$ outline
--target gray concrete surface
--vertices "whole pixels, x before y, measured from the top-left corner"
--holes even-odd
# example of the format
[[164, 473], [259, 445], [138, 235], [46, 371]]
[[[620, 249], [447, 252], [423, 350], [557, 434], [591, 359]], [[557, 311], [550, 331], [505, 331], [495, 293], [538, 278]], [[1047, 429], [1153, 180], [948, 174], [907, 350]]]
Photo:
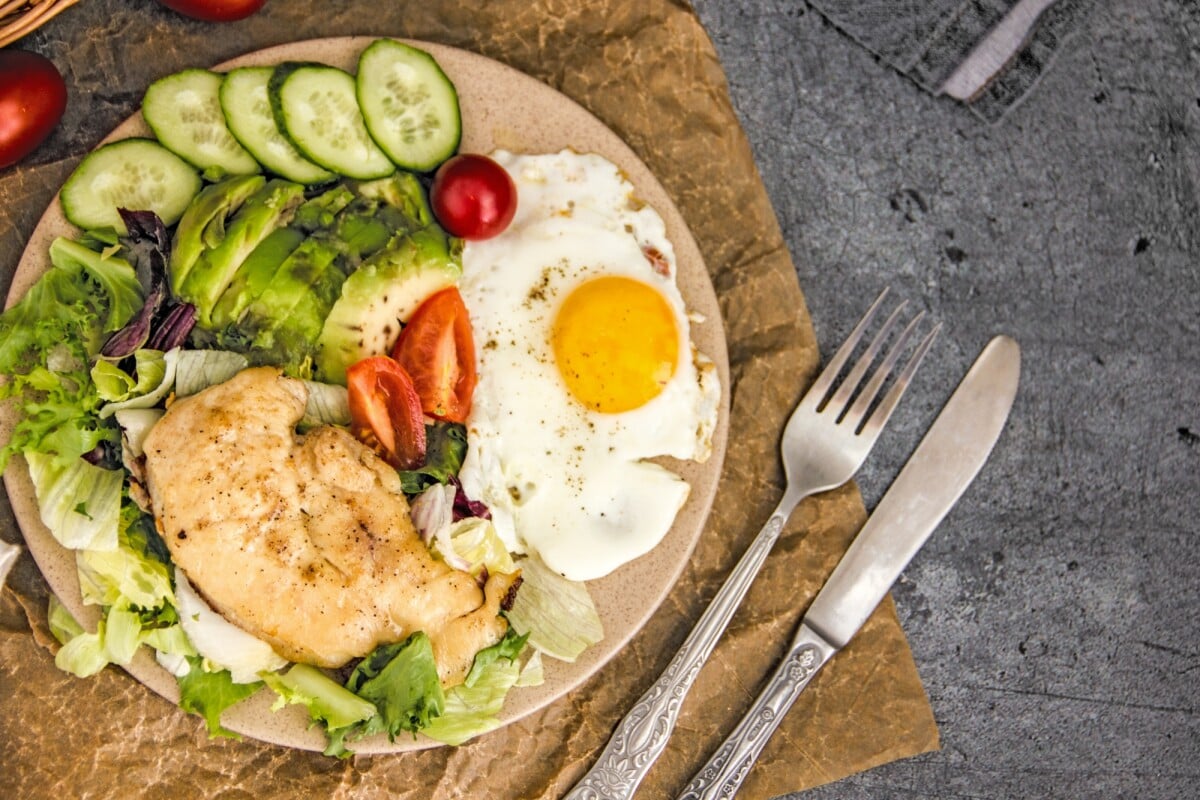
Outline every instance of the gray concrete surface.
[[733, 98], [790, 247], [823, 347], [835, 346], [868, 301], [886, 283], [946, 324], [945, 334], [861, 479], [869, 507], [875, 503], [979, 349], [995, 333], [1013, 334], [1023, 346], [1023, 384], [1008, 428], [986, 469], [903, 577], [895, 596], [942, 733], [942, 751], [883, 767], [801, 795], [808, 798], [1194, 798], [1200, 796], [1200, 723], [1197, 718], [1200, 467], [1200, 5], [1193, 1], [1100, 3], [1078, 26], [1040, 86], [999, 125], [987, 126], [949, 99], [932, 97], [858, 47], [803, 4], [789, 0], [694, 0], [728, 73]]

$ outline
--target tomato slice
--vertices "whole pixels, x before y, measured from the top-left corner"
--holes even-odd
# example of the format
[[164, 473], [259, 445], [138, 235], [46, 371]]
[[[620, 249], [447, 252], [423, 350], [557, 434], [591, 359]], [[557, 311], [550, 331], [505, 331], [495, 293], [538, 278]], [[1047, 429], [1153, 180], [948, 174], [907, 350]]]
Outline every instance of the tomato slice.
[[361, 360], [347, 369], [347, 380], [352, 432], [361, 440], [378, 448], [387, 462], [398, 469], [413, 469], [425, 462], [426, 436], [421, 402], [411, 378], [399, 364], [390, 358], [379, 356]]
[[435, 418], [452, 422], [464, 422], [470, 410], [473, 392], [477, 381], [474, 342], [468, 313], [457, 287], [448, 287], [427, 298], [412, 315], [393, 348], [392, 356], [411, 376], [424, 412]]

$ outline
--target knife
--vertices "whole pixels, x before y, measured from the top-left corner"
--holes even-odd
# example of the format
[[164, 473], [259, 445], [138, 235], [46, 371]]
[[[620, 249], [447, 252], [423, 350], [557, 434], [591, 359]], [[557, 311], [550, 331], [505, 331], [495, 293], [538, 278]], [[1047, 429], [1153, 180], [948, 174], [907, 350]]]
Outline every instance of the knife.
[[1020, 369], [1019, 347], [1013, 339], [1002, 336], [992, 339], [974, 363], [805, 614], [791, 648], [747, 714], [680, 795], [678, 800], [708, 800], [733, 797], [784, 715], [821, 667], [854, 636], [922, 545], [978, 473], [1000, 435], [1015, 398]]

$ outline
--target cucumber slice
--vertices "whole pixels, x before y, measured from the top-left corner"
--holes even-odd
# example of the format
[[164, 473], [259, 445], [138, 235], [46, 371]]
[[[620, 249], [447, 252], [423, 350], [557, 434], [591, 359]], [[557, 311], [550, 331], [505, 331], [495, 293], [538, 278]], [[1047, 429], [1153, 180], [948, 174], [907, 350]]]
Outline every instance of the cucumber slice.
[[161, 144], [215, 178], [230, 174], [254, 174], [262, 169], [253, 156], [242, 147], [229, 131], [218, 98], [222, 75], [202, 69], [189, 69], [160, 79], [149, 86], [142, 101], [143, 117]]
[[336, 175], [303, 157], [281, 131], [272, 112], [268, 91], [268, 84], [274, 69], [270, 67], [245, 67], [232, 70], [223, 77], [219, 92], [219, 101], [231, 134], [269, 171], [294, 182], [310, 185], [333, 180]]
[[431, 55], [423, 51], [389, 39], [380, 39], [366, 48], [360, 56], [356, 78], [357, 97], [368, 131], [393, 162], [410, 171], [428, 172], [453, 155], [461, 139], [461, 114], [455, 87]]
[[123, 235], [127, 230], [116, 209], [154, 211], [168, 227], [177, 222], [193, 198], [201, 190], [201, 181], [195, 169], [181, 158], [152, 139], [131, 138], [104, 145], [85, 157], [65, 183], [59, 195], [65, 216], [70, 222], [87, 231], [111, 226]]
[[355, 179], [368, 180], [387, 176], [395, 172], [395, 166], [368, 135], [356, 97], [354, 78], [343, 70], [319, 64], [287, 63], [276, 68], [268, 87], [273, 111], [279, 126], [302, 154], [322, 167]]

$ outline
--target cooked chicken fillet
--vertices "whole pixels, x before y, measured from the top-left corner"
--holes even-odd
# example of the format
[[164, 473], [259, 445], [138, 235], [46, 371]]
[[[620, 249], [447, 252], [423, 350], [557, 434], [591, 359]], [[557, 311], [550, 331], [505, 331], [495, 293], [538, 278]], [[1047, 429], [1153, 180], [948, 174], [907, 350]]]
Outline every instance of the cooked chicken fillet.
[[499, 641], [507, 628], [499, 609], [517, 576], [493, 574], [482, 590], [473, 577], [433, 558], [415, 530], [397, 473], [345, 430], [321, 426], [302, 436], [294, 433], [307, 401], [305, 385], [270, 368], [254, 368], [173, 405], [145, 437], [146, 477], [153, 510], [174, 561], [214, 609], [245, 630], [267, 642], [285, 659], [334, 668], [372, 651], [378, 644], [399, 641], [419, 630], [430, 636], [442, 681], [447, 686], [462, 682], [478, 650]]

